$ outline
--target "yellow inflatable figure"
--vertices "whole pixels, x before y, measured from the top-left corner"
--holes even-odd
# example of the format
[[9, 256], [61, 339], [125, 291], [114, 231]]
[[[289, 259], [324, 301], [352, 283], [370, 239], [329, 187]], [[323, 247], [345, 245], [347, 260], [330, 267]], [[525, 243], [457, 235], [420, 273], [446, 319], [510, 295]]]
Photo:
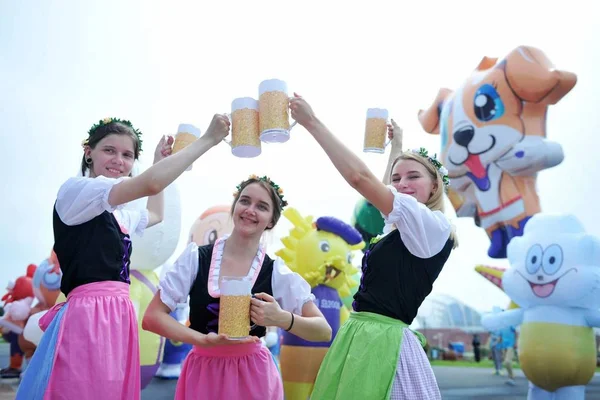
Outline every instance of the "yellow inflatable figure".
[[342, 302], [342, 298], [348, 296], [352, 287], [357, 286], [357, 281], [351, 278], [358, 272], [352, 264], [353, 251], [362, 249], [365, 245], [359, 232], [351, 226], [333, 217], [320, 217], [313, 223], [312, 217], [302, 218], [298, 211], [289, 207], [282, 214], [295, 225], [288, 236], [281, 240], [285, 247], [275, 253], [283, 260], [291, 270], [298, 273], [309, 283], [316, 298], [315, 302], [332, 328], [332, 341], [318, 343], [305, 341], [290, 333], [284, 331], [281, 345], [280, 362], [286, 400], [306, 400], [311, 394], [317, 374], [323, 359], [340, 326], [349, 317], [349, 312]]
[[494, 331], [510, 326], [521, 326], [519, 338], [519, 358], [522, 370], [530, 382], [529, 400], [561, 399], [580, 400], [585, 399], [585, 387], [594, 375], [596, 367], [596, 342], [593, 327], [600, 327], [600, 239], [585, 233], [583, 226], [573, 215], [553, 215], [540, 213], [533, 216], [526, 225], [523, 236], [512, 239], [508, 246], [508, 256], [511, 267], [504, 272], [502, 283], [506, 294], [518, 304], [520, 308], [483, 316], [481, 323], [487, 330]]

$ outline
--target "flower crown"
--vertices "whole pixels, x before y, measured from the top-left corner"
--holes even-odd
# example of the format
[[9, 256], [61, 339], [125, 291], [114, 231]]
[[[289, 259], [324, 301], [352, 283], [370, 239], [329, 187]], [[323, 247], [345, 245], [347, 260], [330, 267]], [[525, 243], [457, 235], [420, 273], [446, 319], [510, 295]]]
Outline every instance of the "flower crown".
[[242, 182], [236, 186], [236, 190], [233, 194], [234, 197], [237, 197], [242, 189], [242, 185], [250, 180], [262, 181], [268, 183], [275, 191], [280, 200], [281, 207], [283, 208], [288, 205], [288, 201], [284, 200], [283, 189], [269, 178], [270, 177], [265, 176], [259, 177], [255, 174], [251, 174], [248, 179]]
[[119, 123], [128, 127], [133, 131], [136, 136], [138, 140], [139, 146], [139, 152], [142, 153], [142, 141], [141, 137], [142, 133], [138, 129], [134, 128], [129, 120], [123, 120], [116, 118], [107, 117], [101, 120], [97, 123], [92, 126], [88, 132], [88, 138], [81, 142], [84, 148], [89, 142], [89, 137], [99, 128], [103, 126], [107, 125], [111, 123]]
[[437, 154], [434, 154], [433, 157], [429, 155], [427, 150], [422, 147], [418, 149], [413, 149], [409, 151], [414, 154], [418, 155], [428, 160], [436, 169], [441, 175], [444, 186], [447, 187], [450, 185], [450, 180], [448, 176], [448, 171], [437, 158]]

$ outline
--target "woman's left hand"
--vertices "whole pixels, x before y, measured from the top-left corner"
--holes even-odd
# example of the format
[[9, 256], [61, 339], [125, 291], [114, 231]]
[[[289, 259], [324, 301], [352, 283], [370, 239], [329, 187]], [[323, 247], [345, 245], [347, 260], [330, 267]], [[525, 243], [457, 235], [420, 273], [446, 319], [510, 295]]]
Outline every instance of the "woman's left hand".
[[172, 146], [174, 142], [174, 136], [163, 136], [157, 145], [154, 156], [154, 164], [158, 163], [158, 162], [172, 154]]
[[250, 315], [253, 322], [260, 326], [276, 326], [281, 327], [284, 323], [288, 313], [282, 310], [276, 300], [271, 296], [265, 293], [257, 293], [251, 301], [251, 306]]

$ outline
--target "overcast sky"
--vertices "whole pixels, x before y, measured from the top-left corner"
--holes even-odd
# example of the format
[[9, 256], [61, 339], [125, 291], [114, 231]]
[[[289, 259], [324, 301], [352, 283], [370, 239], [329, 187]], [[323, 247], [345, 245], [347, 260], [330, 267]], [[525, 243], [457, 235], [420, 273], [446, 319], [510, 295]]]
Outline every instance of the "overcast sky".
[[[291, 91], [300, 92], [312, 105], [320, 118], [354, 151], [360, 154], [378, 176], [383, 174], [388, 155], [364, 155], [361, 150], [366, 108], [385, 107], [405, 130], [405, 148], [421, 146], [439, 152], [438, 137], [425, 134], [416, 120], [418, 109], [429, 107], [440, 87], [457, 88], [484, 56], [502, 57], [519, 44], [540, 47], [558, 67], [577, 73], [579, 80], [574, 90], [548, 112], [548, 137], [562, 144], [566, 156], [563, 164], [539, 174], [538, 189], [545, 212], [570, 212], [579, 217], [590, 232], [600, 236], [600, 216], [597, 209], [599, 126], [597, 109], [600, 80], [598, 76], [600, 24], [595, 25], [587, 2], [571, 1], [556, 7], [542, 1], [506, 1], [501, 5], [478, 2], [397, 2], [371, 1], [360, 6], [322, 1], [182, 2], [109, 1], [24, 2], [0, 1], [0, 117], [4, 156], [0, 158], [4, 215], [0, 235], [3, 256], [0, 285], [24, 273], [27, 263], [39, 263], [48, 255], [53, 244], [52, 207], [59, 185], [77, 171], [81, 155], [80, 144], [92, 124], [107, 115], [131, 120], [144, 134], [143, 164], [151, 162], [154, 146], [162, 134], [174, 134], [179, 123], [193, 123], [204, 132], [213, 114], [227, 112], [234, 97], [257, 97], [259, 82], [273, 77], [287, 81]], [[181, 192], [183, 215], [179, 252], [184, 248], [191, 223], [209, 206], [230, 202], [235, 185], [252, 173], [270, 175], [284, 188], [288, 201], [303, 214], [330, 215], [349, 221], [358, 196], [344, 181], [306, 130], [297, 126], [286, 145], [265, 145], [261, 156], [254, 159], [236, 159], [224, 142], [209, 152], [176, 182]], [[456, 220], [461, 246], [453, 253], [434, 287], [435, 292], [451, 295], [481, 310], [507, 303], [505, 296], [473, 271], [478, 263], [506, 266], [505, 260], [489, 260], [486, 254], [489, 242], [485, 233], [468, 220]], [[291, 226], [283, 219], [272, 237], [271, 253], [281, 246], [278, 240]]]

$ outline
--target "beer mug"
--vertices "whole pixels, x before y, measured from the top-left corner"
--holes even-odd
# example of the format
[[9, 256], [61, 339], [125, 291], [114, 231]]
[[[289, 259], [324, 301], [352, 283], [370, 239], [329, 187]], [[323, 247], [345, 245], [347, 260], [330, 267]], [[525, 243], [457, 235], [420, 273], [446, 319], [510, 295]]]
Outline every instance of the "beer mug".
[[[180, 124], [176, 135], [174, 141], [172, 149], [172, 154], [174, 154], [186, 147], [192, 143], [200, 137], [201, 133], [200, 129], [190, 124]], [[186, 171], [192, 171], [193, 164], [186, 169]]]
[[231, 106], [231, 112], [228, 116], [231, 123], [231, 141], [223, 140], [231, 146], [232, 154], [238, 157], [247, 158], [255, 157], [261, 154], [261, 144], [259, 130], [259, 105], [257, 100], [248, 97], [234, 99]]
[[290, 137], [290, 131], [296, 124], [295, 120], [290, 126], [289, 119], [289, 100], [287, 84], [283, 81], [276, 79], [262, 81], [259, 86], [259, 122], [260, 140], [266, 143], [282, 143], [288, 141]]
[[218, 334], [225, 334], [231, 339], [240, 339], [248, 337], [251, 328], [250, 323], [250, 315], [252, 280], [247, 277], [231, 277], [223, 276], [220, 282], [220, 303], [218, 325]]
[[386, 143], [388, 116], [388, 112], [386, 109], [372, 108], [367, 109], [367, 115], [364, 139], [363, 151], [373, 153], [384, 153], [387, 146], [390, 142], [389, 139]]

